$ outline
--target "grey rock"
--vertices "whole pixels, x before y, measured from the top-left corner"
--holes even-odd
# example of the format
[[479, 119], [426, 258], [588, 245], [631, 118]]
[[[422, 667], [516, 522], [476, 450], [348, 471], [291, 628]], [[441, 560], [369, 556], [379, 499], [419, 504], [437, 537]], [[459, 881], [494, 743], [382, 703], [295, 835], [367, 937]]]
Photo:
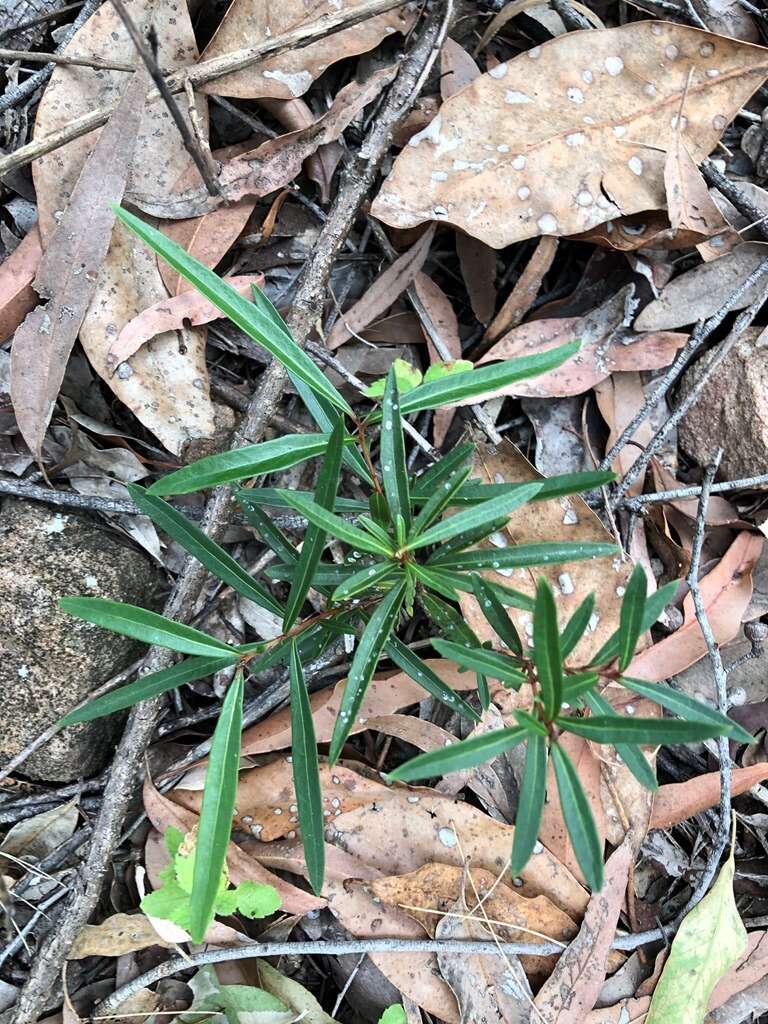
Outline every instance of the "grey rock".
[[[719, 474], [726, 479], [737, 479], [764, 473], [768, 464], [768, 332], [750, 328], [739, 340], [703, 390], [696, 403], [683, 419], [679, 433], [681, 447], [698, 465], [705, 466], [716, 448], [722, 446], [724, 451]], [[681, 383], [681, 402], [701, 379], [701, 365], [697, 364], [686, 372]]]
[[[5, 763], [86, 695], [140, 656], [145, 646], [70, 616], [60, 610], [57, 603], [62, 596], [95, 596], [147, 606], [153, 605], [157, 586], [156, 571], [145, 556], [122, 543], [120, 538], [87, 517], [56, 511], [37, 504], [6, 500], [0, 506], [0, 699], [3, 709], [3, 726], [0, 735], [0, 764]], [[107, 762], [120, 728], [120, 719], [103, 719], [65, 729], [25, 761], [22, 771], [33, 778], [49, 781], [70, 781], [99, 772]]]

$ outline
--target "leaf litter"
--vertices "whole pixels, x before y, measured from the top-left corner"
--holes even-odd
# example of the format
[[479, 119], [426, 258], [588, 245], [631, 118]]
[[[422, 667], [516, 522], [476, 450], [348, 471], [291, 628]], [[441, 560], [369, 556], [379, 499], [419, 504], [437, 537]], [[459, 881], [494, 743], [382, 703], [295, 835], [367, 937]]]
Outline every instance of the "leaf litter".
[[[396, 256], [380, 252], [361, 218], [341, 253], [316, 335], [339, 358], [327, 375], [342, 386], [345, 366], [372, 383], [400, 356], [413, 363], [412, 379], [450, 359], [487, 366], [577, 340], [581, 349], [554, 371], [483, 394], [484, 408], [504, 440], [480, 447], [470, 482], [493, 486], [594, 465], [609, 451], [688, 341], [692, 324], [715, 314], [765, 258], [760, 223], [704, 181], [699, 163], [716, 155], [761, 215], [766, 201], [738, 146], [744, 122], [758, 128], [759, 103], [750, 99], [768, 76], [768, 59], [750, 11], [709, 0], [694, 5], [709, 29], [600, 12], [608, 27], [587, 34], [532, 3], [510, 4], [495, 17], [481, 13], [474, 39], [456, 26], [442, 43], [438, 76], [428, 81], [369, 195]], [[555, 785], [551, 786], [534, 855], [518, 877], [509, 872], [514, 814], [525, 767], [517, 753], [415, 785], [391, 784], [385, 773], [415, 751], [428, 752], [514, 724], [531, 697], [488, 678], [488, 706], [478, 724], [460, 722], [402, 671], [381, 666], [359, 707], [341, 763], [324, 759], [345, 688], [350, 636], [327, 681], [313, 687], [309, 714], [318, 744], [327, 872], [322, 893], [309, 893], [292, 764], [290, 709], [273, 702], [244, 729], [229, 861], [230, 882], [273, 885], [283, 905], [264, 935], [326, 938], [556, 940], [563, 951], [539, 955], [375, 952], [366, 963], [415, 1021], [420, 1009], [443, 1021], [553, 1021], [703, 1020], [705, 1012], [733, 1006], [765, 973], [764, 931], [744, 933], [733, 890], [765, 853], [754, 812], [708, 896], [683, 921], [665, 964], [614, 987], [616, 1004], [594, 1009], [604, 982], [627, 958], [609, 946], [665, 901], [681, 908], [702, 858], [700, 825], [718, 805], [722, 783], [710, 750], [642, 749], [660, 788], [650, 797], [615, 750], [573, 735], [565, 742], [586, 792], [606, 856], [606, 886], [590, 895], [572, 850]], [[101, 201], [107, 194], [157, 218], [160, 229], [249, 298], [254, 284], [286, 310], [352, 157], [393, 81], [419, 13], [406, 4], [318, 41], [206, 82], [186, 112], [205, 150], [211, 137], [222, 196], [209, 196], [157, 98], [142, 112], [143, 71], [129, 77], [124, 102], [105, 127], [42, 156], [32, 165], [38, 224], [10, 245], [0, 273], [0, 334], [13, 337], [11, 394], [0, 441], [21, 450], [0, 458], [3, 480], [25, 447], [86, 499], [128, 497], [121, 484], [160, 475], [191, 441], [214, 444], [214, 397], [243, 410], [262, 360], [187, 282], [117, 225]], [[620, 541], [647, 572], [649, 591], [680, 576], [695, 536], [697, 495], [671, 499], [632, 519], [620, 503], [608, 518], [599, 491], [541, 501], [511, 515], [484, 546], [498, 549], [545, 540]], [[191, 996], [177, 1006], [229, 1019], [347, 1021], [355, 987], [332, 999], [296, 961], [249, 961], [188, 974]], [[156, 743], [163, 766], [191, 751], [183, 777], [147, 772], [143, 804], [153, 827], [137, 845], [136, 891], [162, 890], [168, 828], [195, 836], [207, 766], [194, 711], [221, 694], [222, 673], [179, 691], [191, 725]], [[701, 592], [717, 643], [736, 643], [754, 605], [763, 542], [758, 493], [710, 499]], [[153, 22], [159, 64], [167, 70], [227, 54], [337, 11], [337, 4], [259, 6], [240, 0], [194, 24], [187, 11], [133, 0], [133, 17]], [[146, 913], [115, 876], [112, 903], [81, 931], [70, 954], [73, 966], [90, 957], [117, 958], [117, 979], [142, 972], [140, 955], [161, 960], [190, 934]], [[587, 592], [596, 593], [595, 609], [570, 664], [583, 667], [616, 629], [633, 561], [548, 567], [561, 629]], [[694, 665], [704, 676], [707, 647], [685, 587], [680, 584], [627, 670], [638, 679], [668, 680]], [[34, 133], [38, 140], [124, 93], [126, 72], [75, 66], [57, 67], [41, 96]], [[0, 845], [7, 887], [69, 840], [79, 824], [77, 802], [71, 801], [14, 823]], [[65, 53], [135, 64], [134, 46], [108, 4], [84, 21]], [[685, 488], [702, 478], [673, 435], [627, 493]], [[471, 398], [413, 420], [432, 444], [450, 451], [475, 430]], [[653, 897], [641, 887], [642, 839], [673, 834], [688, 867], [656, 878]], [[488, 569], [485, 578], [519, 593], [507, 612], [521, 635], [529, 638], [537, 571]], [[768, 768], [734, 743], [730, 798], [755, 811]], [[148, 518], [102, 511], [141, 541], [176, 577], [180, 550]], [[95, 408], [67, 379], [77, 338], [110, 397]], [[261, 927], [235, 911], [210, 925], [205, 941], [222, 948], [254, 941]], [[444, 685], [478, 707], [478, 679], [426, 650], [426, 663]], [[262, 618], [216, 612], [209, 603], [200, 612], [211, 635], [238, 643]], [[621, 476], [640, 458], [666, 413], [643, 419], [612, 465]], [[39, 298], [74, 311], [47, 354], [33, 309]], [[611, 682], [602, 693], [619, 716], [658, 714], [658, 707]], [[259, 533], [239, 522], [225, 542], [253, 566], [263, 554]], [[460, 594], [462, 616], [481, 642], [498, 644], [472, 595]], [[142, 1021], [158, 1006], [159, 990], [142, 989], [119, 1009]], [[287, 389], [279, 434], [312, 429]], [[314, 473], [296, 467], [264, 485], [311, 491]], [[428, 648], [431, 632], [417, 606], [409, 639]], [[696, 924], [728, 942], [708, 955]], [[78, 275], [74, 244], [89, 250], [88, 274]], [[584, 273], [596, 245], [606, 254], [600, 270]], [[358, 498], [358, 480], [344, 477], [344, 499]], [[734, 306], [743, 309], [761, 294], [760, 282]], [[296, 226], [272, 235], [283, 210]], [[285, 516], [291, 544], [304, 530]], [[569, 7], [595, 25], [589, 6]], [[40, 876], [41, 893], [59, 884]]]

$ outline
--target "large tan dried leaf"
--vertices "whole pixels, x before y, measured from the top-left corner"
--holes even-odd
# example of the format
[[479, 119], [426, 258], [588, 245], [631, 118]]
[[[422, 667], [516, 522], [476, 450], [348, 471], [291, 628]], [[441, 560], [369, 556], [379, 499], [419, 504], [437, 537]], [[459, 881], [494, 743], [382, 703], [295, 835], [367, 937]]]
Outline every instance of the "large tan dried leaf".
[[[406, 913], [383, 905], [366, 884], [353, 880], [332, 883], [327, 886], [328, 908], [348, 932], [358, 938], [371, 938], [424, 939], [424, 929]], [[391, 954], [377, 953], [371, 955], [371, 960], [394, 986], [435, 1017], [450, 1024], [459, 1024], [460, 1017], [455, 999], [449, 987], [440, 976], [435, 955], [428, 953]]]
[[[768, 257], [768, 247], [763, 243], [749, 242], [740, 246], [732, 252], [713, 262], [704, 263], [678, 276], [665, 286], [658, 298], [648, 304], [637, 317], [634, 325], [637, 330], [664, 331], [684, 326], [712, 316], [761, 263]], [[740, 297], [733, 308], [744, 308], [756, 300], [761, 285], [759, 281]]]
[[579, 352], [555, 370], [500, 390], [497, 394], [510, 394], [529, 397], [564, 397], [584, 393], [614, 372], [653, 369], [667, 367], [688, 338], [684, 333], [661, 332], [644, 334], [632, 334], [623, 328], [626, 316], [625, 305], [628, 293], [625, 288], [596, 309], [581, 317], [535, 320], [517, 327], [505, 334], [478, 362], [482, 363], [539, 353], [576, 340], [582, 342]]
[[105, 126], [76, 183], [56, 230], [49, 238], [34, 281], [35, 290], [43, 301], [30, 312], [14, 335], [11, 359], [11, 395], [19, 429], [27, 444], [38, 460], [42, 460], [42, 445], [71, 352], [96, 291], [100, 271], [108, 251], [115, 215], [110, 205], [121, 201], [129, 174], [145, 101], [151, 80], [146, 71], [140, 70], [128, 79], [121, 101]]
[[[395, 32], [405, 33], [413, 23], [413, 15], [404, 7], [370, 19], [303, 48], [283, 53], [244, 70], [217, 78], [203, 87], [203, 91], [218, 95], [251, 98], [271, 97], [287, 99], [303, 95], [315, 79], [331, 64], [374, 48], [386, 36]], [[283, 34], [306, 22], [314, 22], [337, 10], [339, 5], [333, 0], [284, 0], [280, 3], [265, 3], [261, 0], [233, 0], [219, 28], [202, 55], [206, 60], [248, 47], [267, 37]], [[350, 11], [364, 0], [347, 0], [346, 7]]]
[[592, 895], [578, 935], [558, 961], [553, 973], [536, 996], [535, 1004], [543, 1024], [583, 1024], [586, 1015], [593, 1007], [604, 980], [608, 963], [609, 947], [614, 938], [616, 926], [623, 902], [633, 858], [632, 846], [628, 837], [607, 861], [603, 890]]
[[[227, 860], [231, 882], [236, 885], [247, 880], [273, 885], [283, 898], [282, 908], [285, 912], [302, 913], [325, 906], [325, 901], [293, 886], [264, 869], [257, 861], [247, 855], [234, 843], [230, 842], [227, 852]], [[198, 816], [162, 794], [156, 788], [148, 775], [144, 781], [143, 798], [147, 816], [158, 831], [164, 834], [171, 824], [185, 834], [196, 827], [199, 820]]]
[[[483, 902], [483, 908], [501, 942], [540, 942], [543, 936], [564, 943], [576, 936], [578, 927], [573, 919], [544, 896], [524, 897], [514, 887], [497, 882], [498, 874], [472, 867], [471, 877]], [[430, 862], [413, 872], [377, 879], [370, 883], [371, 891], [386, 904], [405, 911], [419, 921], [429, 934], [433, 936], [442, 913], [449, 912], [461, 893], [465, 870], [461, 866]], [[555, 957], [526, 956], [521, 958], [526, 973], [534, 983], [541, 983], [551, 972], [555, 963]], [[469, 885], [465, 891], [470, 913], [481, 915], [475, 900], [470, 899], [473, 891]]]
[[[649, 828], [667, 828], [709, 808], [716, 805], [720, 797], [720, 780], [719, 771], [696, 776], [682, 783], [672, 783], [661, 786], [655, 795]], [[732, 797], [737, 796], [747, 791], [757, 784], [768, 778], [768, 764], [761, 762], [747, 767], [734, 769], [732, 775]]]
[[21, 242], [0, 267], [0, 342], [9, 337], [25, 317], [37, 304], [37, 296], [32, 286], [42, 254], [42, 250], [38, 228], [35, 224]]
[[[424, 795], [414, 802], [398, 790], [389, 801], [348, 812], [335, 819], [327, 834], [328, 840], [387, 875], [408, 873], [430, 862], [462, 865], [461, 849], [472, 865], [498, 875], [504, 872], [507, 883], [513, 881], [507, 872], [514, 827], [497, 821], [470, 805], [450, 799]], [[570, 872], [543, 846], [529, 861], [520, 874], [519, 893], [531, 897], [543, 895], [571, 917], [578, 919], [586, 908], [587, 894]]]
[[[0, 847], [0, 852], [9, 856], [35, 861], [41, 860], [60, 846], [74, 833], [79, 817], [76, 800], [74, 798], [65, 804], [40, 813], [16, 823], [6, 835]], [[4, 859], [0, 857], [0, 867]]]
[[87, 925], [78, 933], [73, 946], [68, 955], [68, 959], [77, 960], [92, 956], [105, 956], [116, 957], [155, 946], [172, 947], [172, 943], [165, 941], [160, 937], [147, 917], [143, 914], [128, 914], [120, 913], [111, 916], [98, 925]]
[[765, 78], [768, 60], [767, 50], [672, 23], [642, 21], [598, 32], [570, 32], [491, 70], [446, 102], [437, 118], [400, 154], [372, 209], [375, 216], [401, 229], [429, 220], [446, 221], [498, 248], [537, 234], [562, 235], [580, 233], [623, 214], [665, 207], [663, 172], [666, 152], [671, 145], [682, 94], [686, 92], [684, 142], [696, 163], [711, 152], [728, 123]]
[[[645, 396], [639, 372], [617, 372], [596, 383], [594, 390], [598, 407], [603, 418], [609, 427], [609, 434], [605, 444], [606, 451], [610, 450], [622, 432], [642, 406], [645, 400]], [[651, 423], [645, 418], [632, 436], [631, 443], [625, 444], [610, 468], [621, 478], [640, 456], [653, 434]], [[644, 472], [634, 481], [629, 490], [630, 495], [642, 493], [645, 478]]]
[[[517, 956], [502, 955], [497, 950], [488, 954], [468, 953], [455, 949], [437, 952], [437, 958], [441, 973], [452, 989], [459, 1005], [462, 1024], [474, 1024], [481, 1021], [490, 1024], [528, 1024], [531, 1020], [531, 988]], [[444, 916], [437, 924], [436, 938], [449, 941], [489, 940], [493, 937], [478, 918], [466, 916], [467, 904], [463, 891], [451, 906], [458, 916]]]
[[[749, 604], [752, 593], [751, 571], [761, 554], [764, 542], [763, 537], [743, 531], [738, 535], [718, 564], [701, 580], [701, 591], [708, 618], [717, 643], [723, 644], [734, 638], [740, 630], [742, 616]], [[684, 624], [674, 633], [635, 656], [627, 671], [628, 676], [654, 681], [667, 679], [705, 657], [707, 648], [696, 618], [692, 598], [689, 593], [684, 602]]]
[[[368, 720], [378, 715], [387, 715], [423, 700], [425, 691], [404, 673], [377, 676], [368, 687], [357, 720], [351, 730], [352, 735], [368, 728]], [[242, 755], [251, 755], [289, 748], [291, 743], [290, 709], [286, 708], [244, 731], [242, 741]], [[346, 680], [342, 679], [332, 688], [315, 692], [311, 697], [312, 713], [317, 743], [326, 743], [330, 741]], [[440, 677], [447, 686], [458, 691], [474, 688], [476, 682], [460, 671], [454, 663], [440, 659], [426, 659], [427, 663]]]
[[[618, 626], [621, 594], [633, 567], [630, 562], [623, 562], [617, 557], [530, 569], [508, 570], [502, 573], [486, 572], [490, 579], [534, 596], [538, 576], [551, 580], [555, 593], [561, 627], [589, 593], [594, 593], [596, 598], [595, 615], [585, 635], [571, 656], [572, 664], [588, 663]], [[512, 513], [504, 531], [493, 538], [496, 544], [523, 544], [559, 540], [565, 541], [614, 543], [613, 538], [580, 496], [574, 495], [535, 503], [535, 515], [526, 507]], [[542, 479], [540, 475], [516, 447], [506, 440], [496, 448], [479, 444], [474, 477], [482, 482], [492, 484], [525, 482]], [[472, 596], [461, 594], [461, 605], [468, 623], [483, 641], [495, 638]], [[531, 614], [510, 608], [509, 614], [521, 635], [527, 635], [532, 626]], [[514, 691], [504, 691], [512, 704], [516, 697]]]
[[[136, 354], [123, 374], [109, 378], [105, 353], [123, 325], [154, 302], [167, 297], [154, 255], [120, 225], [115, 226], [111, 245], [101, 269], [95, 295], [80, 333], [80, 340], [94, 369], [104, 378], [117, 396], [168, 449], [177, 454], [191, 437], [210, 437], [214, 431], [214, 416], [209, 394], [203, 331], [194, 329], [160, 335]], [[40, 102], [35, 127], [36, 138], [54, 132], [95, 108], [114, 105], [125, 83], [125, 73], [62, 65], [55, 70]], [[171, 189], [191, 162], [163, 103], [159, 99], [145, 108], [127, 190], [145, 192]], [[42, 241], [45, 248], [97, 137], [93, 132], [37, 160], [33, 166]], [[151, 21], [158, 40], [158, 61], [163, 68], [176, 69], [193, 63], [197, 55], [191, 23], [185, 6], [134, 0], [127, 6], [135, 22], [146, 27]], [[95, 12], [75, 35], [66, 52], [91, 55], [105, 60], [132, 63], [136, 51], [113, 7], [106, 3]], [[198, 111], [205, 124], [203, 100]]]

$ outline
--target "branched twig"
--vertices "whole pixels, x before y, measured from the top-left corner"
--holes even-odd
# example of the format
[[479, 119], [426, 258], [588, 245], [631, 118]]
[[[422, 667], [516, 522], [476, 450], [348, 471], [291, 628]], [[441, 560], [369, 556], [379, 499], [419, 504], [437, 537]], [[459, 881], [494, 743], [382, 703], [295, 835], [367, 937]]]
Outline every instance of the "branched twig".
[[121, 20], [137, 51], [180, 133], [184, 146], [198, 170], [210, 195], [216, 197], [224, 195], [218, 180], [218, 169], [210, 154], [200, 146], [173, 95], [150, 49], [121, 0], [111, 0], [112, 4]]
[[[635, 512], [640, 512], [644, 506], [651, 504], [665, 503], [683, 499], [698, 497], [702, 491], [702, 486], [690, 486], [667, 491], [649, 493], [632, 497], [621, 498], [616, 507], [628, 509]], [[710, 494], [722, 493], [732, 491], [758, 489], [768, 486], [768, 473], [756, 476], [712, 484]]]

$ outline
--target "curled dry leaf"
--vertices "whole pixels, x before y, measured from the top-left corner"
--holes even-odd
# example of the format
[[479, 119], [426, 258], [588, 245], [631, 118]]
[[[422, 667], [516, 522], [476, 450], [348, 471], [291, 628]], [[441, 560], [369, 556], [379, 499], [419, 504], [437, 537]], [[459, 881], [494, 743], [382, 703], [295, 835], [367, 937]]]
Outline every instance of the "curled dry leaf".
[[[357, 721], [352, 728], [351, 735], [369, 729], [368, 720], [379, 715], [387, 715], [418, 702], [424, 698], [425, 691], [406, 674], [399, 672], [374, 678], [366, 692]], [[244, 731], [242, 741], [242, 755], [251, 755], [289, 748], [291, 744], [290, 709], [285, 708]], [[333, 687], [313, 693], [310, 698], [316, 738], [319, 744], [330, 742], [346, 679], [342, 679]], [[440, 659], [425, 659], [427, 663], [451, 689], [461, 691], [475, 687], [475, 681], [466, 673], [460, 672], [454, 663]]]
[[[716, 805], [720, 797], [720, 780], [719, 771], [700, 775], [681, 783], [672, 783], [661, 786], [654, 797], [653, 805], [649, 827], [665, 829], [707, 809]], [[768, 778], [768, 763], [761, 762], [747, 767], [735, 768], [732, 773], [732, 796], [737, 797]]]
[[[739, 533], [717, 566], [701, 580], [701, 591], [708, 618], [717, 642], [722, 645], [735, 637], [741, 628], [742, 616], [749, 604], [752, 593], [751, 571], [761, 554], [764, 542], [763, 537], [743, 531]], [[692, 598], [689, 593], [684, 600], [684, 623], [676, 632], [635, 656], [627, 671], [628, 676], [653, 681], [662, 681], [682, 671], [705, 656], [707, 648], [696, 618]]]
[[17, 857], [27, 861], [40, 861], [64, 843], [74, 833], [79, 817], [76, 800], [72, 799], [65, 804], [40, 813], [16, 823], [7, 833], [0, 846], [0, 852], [12, 857]]
[[[373, 893], [368, 885], [354, 880], [341, 881], [327, 885], [328, 908], [344, 928], [355, 937], [366, 938], [373, 936], [406, 939], [422, 939], [426, 937], [423, 928], [406, 913], [384, 905]], [[456, 1001], [450, 988], [440, 976], [436, 956], [429, 953], [390, 954], [377, 953], [371, 955], [372, 962], [396, 988], [432, 1015], [450, 1024], [461, 1024]]]
[[517, 327], [507, 333], [481, 358], [480, 363], [543, 352], [578, 339], [582, 343], [579, 352], [556, 369], [527, 381], [520, 381], [493, 394], [510, 394], [529, 397], [564, 397], [583, 393], [616, 372], [656, 369], [668, 366], [687, 339], [686, 334], [667, 332], [636, 334], [625, 329], [626, 310], [625, 305], [631, 294], [631, 285], [610, 298], [601, 306], [583, 317], [535, 320]]
[[[146, 343], [163, 332], [181, 329], [188, 324], [199, 326], [209, 323], [222, 315], [218, 308], [196, 291], [186, 291], [167, 299], [159, 301], [145, 310], [124, 326], [107, 354], [107, 365], [113, 374], [120, 364], [129, 359]], [[262, 287], [264, 279], [262, 274], [225, 277], [226, 282], [243, 296], [250, 297], [252, 287]]]
[[[418, 272], [414, 279], [414, 287], [433, 325], [449, 354], [450, 359], [457, 360], [462, 358], [462, 349], [458, 319], [448, 296], [432, 279], [422, 272]], [[441, 448], [456, 411], [456, 406], [437, 409], [434, 414], [433, 440], [436, 447]], [[433, 345], [428, 332], [424, 330], [429, 354], [430, 364], [439, 364], [444, 361]]]
[[440, 94], [444, 101], [462, 89], [480, 76], [481, 71], [473, 57], [456, 41], [449, 37], [444, 42], [441, 52]]
[[699, 233], [680, 230], [676, 232], [672, 229], [667, 214], [662, 211], [645, 211], [641, 213], [618, 218], [597, 226], [590, 230], [574, 236], [577, 240], [590, 242], [601, 247], [627, 252], [648, 248], [676, 250], [695, 246], [704, 240]]
[[78, 934], [67, 959], [77, 960], [92, 956], [117, 957], [154, 946], [172, 947], [172, 943], [161, 938], [148, 918], [143, 914], [130, 914], [119, 913], [109, 917], [98, 925], [86, 925]]
[[[265, 844], [254, 838], [246, 838], [240, 846], [252, 857], [269, 870], [282, 871], [308, 877], [305, 855], [301, 839], [273, 841]], [[368, 865], [363, 861], [328, 843], [325, 843], [325, 876], [326, 884], [332, 881], [345, 881], [351, 878], [358, 879], [374, 879], [381, 875], [380, 871]]]
[[[203, 91], [219, 95], [246, 98], [274, 97], [280, 99], [288, 99], [303, 95], [312, 83], [331, 64], [374, 48], [388, 34], [407, 32], [413, 23], [413, 16], [405, 6], [373, 18], [304, 47], [280, 54], [240, 71], [219, 77], [203, 86]], [[256, 0], [233, 0], [225, 16], [203, 55], [206, 60], [253, 46], [256, 41], [282, 34], [306, 22], [314, 22], [337, 10], [339, 5], [332, 0], [309, 3], [304, 0], [289, 0], [276, 4], [266, 4]], [[349, 11], [363, 0], [348, 0], [346, 6]]]
[[[274, 886], [283, 899], [282, 910], [291, 913], [302, 913], [325, 906], [325, 901], [295, 887], [267, 871], [255, 860], [242, 851], [236, 844], [230, 842], [227, 853], [227, 861], [231, 882], [236, 885], [243, 881], [249, 880]], [[146, 813], [155, 828], [164, 834], [170, 824], [184, 833], [191, 831], [198, 823], [198, 816], [160, 793], [155, 787], [148, 775], [144, 783], [143, 797]]]
[[[632, 570], [632, 564], [616, 558], [582, 561], [563, 566], [551, 566], [483, 573], [490, 579], [515, 588], [534, 597], [537, 577], [544, 576], [553, 584], [561, 627], [588, 594], [594, 593], [596, 600], [595, 612], [587, 630], [572, 656], [573, 664], [587, 663], [618, 627], [621, 595]], [[536, 502], [534, 516], [524, 507], [511, 513], [504, 531], [494, 534], [488, 543], [500, 546], [558, 540], [580, 542], [613, 542], [613, 538], [579, 495]], [[494, 448], [483, 444], [478, 445], [474, 478], [486, 484], [520, 483], [543, 478], [514, 445], [505, 439], [502, 444]], [[473, 597], [462, 593], [460, 601], [467, 622], [482, 641], [495, 639]], [[528, 635], [532, 627], [531, 614], [509, 607], [508, 612], [521, 635]], [[503, 698], [509, 708], [519, 699], [524, 707], [528, 706], [528, 695], [507, 690], [496, 695], [495, 700], [504, 711]]]
[[665, 155], [673, 141], [681, 102], [685, 92], [685, 145], [697, 163], [711, 152], [730, 120], [765, 79], [768, 55], [764, 49], [672, 23], [642, 21], [594, 33], [568, 33], [492, 69], [443, 104], [440, 114], [399, 156], [372, 209], [374, 215], [395, 227], [406, 228], [430, 219], [451, 223], [498, 249], [536, 234], [565, 235], [583, 232], [620, 215], [665, 207], [664, 174]]
[[[471, 876], [487, 915], [500, 942], [539, 942], [544, 937], [565, 943], [577, 935], [578, 927], [573, 919], [544, 896], [524, 897], [514, 887], [497, 882], [498, 874], [472, 867]], [[464, 887], [464, 894], [469, 906], [467, 912], [480, 916], [472, 888], [462, 866], [437, 863], [429, 863], [410, 873], [377, 879], [370, 883], [370, 890], [387, 905], [405, 911], [416, 919], [430, 935], [435, 935], [437, 924], [445, 914], [451, 912]], [[542, 983], [551, 972], [556, 962], [555, 957], [523, 956], [521, 960], [526, 973], [534, 985]]]
[[[711, 196], [706, 183], [684, 140], [682, 128], [684, 112], [678, 118], [664, 166], [664, 183], [666, 191], [668, 215], [673, 231], [688, 230], [708, 238], [723, 233], [728, 236], [730, 249], [741, 240], [739, 235], [731, 229]], [[715, 240], [715, 251], [719, 249], [721, 256], [726, 250], [726, 238], [722, 236]], [[685, 111], [685, 97], [681, 105]]]
[[628, 837], [609, 859], [606, 866], [603, 890], [592, 895], [577, 937], [559, 959], [554, 970], [537, 995], [535, 1005], [544, 1024], [583, 1024], [586, 1015], [593, 1007], [605, 978], [610, 944], [613, 940], [626, 889], [633, 858], [633, 850]]
[[501, 309], [487, 329], [484, 341], [491, 343], [495, 342], [521, 323], [532, 306], [541, 286], [543, 279], [550, 269], [558, 247], [558, 240], [551, 237], [543, 237], [539, 241], [534, 252]]
[[[105, 379], [115, 394], [170, 451], [178, 454], [191, 437], [210, 437], [214, 431], [213, 409], [209, 395], [203, 331], [193, 329], [159, 335], [134, 356], [124, 374], [109, 375], [106, 357], [110, 342], [125, 324], [143, 309], [167, 297], [154, 255], [119, 224], [115, 226], [109, 251], [101, 266], [96, 292], [80, 332], [80, 339], [93, 368]], [[51, 134], [92, 109], [113, 105], [125, 84], [125, 73], [81, 67], [56, 67], [38, 108], [34, 137]], [[141, 122], [127, 191], [170, 190], [191, 162], [178, 140], [178, 131], [161, 100], [148, 104]], [[35, 161], [33, 167], [43, 247], [48, 243], [96, 138], [90, 133]], [[163, 68], [176, 69], [194, 62], [197, 55], [192, 27], [186, 7], [135, 0], [131, 7], [132, 18], [139, 24], [152, 22], [159, 44], [157, 59]], [[112, 5], [103, 5], [88, 19], [66, 48], [69, 54], [86, 54], [111, 62], [134, 62], [136, 50]], [[202, 124], [207, 123], [202, 100], [199, 109]]]
[[[647, 305], [635, 320], [635, 329], [643, 331], [665, 331], [694, 323], [698, 320], [710, 317], [721, 307], [753, 271], [768, 257], [768, 246], [763, 243], [750, 242], [742, 244], [732, 252], [713, 262], [702, 264], [676, 277], [665, 286], [659, 297]], [[761, 285], [759, 281], [739, 299], [734, 308], [744, 308], [756, 300]]]
[[[594, 390], [598, 407], [603, 418], [610, 428], [605, 444], [606, 451], [610, 450], [621, 433], [644, 404], [645, 394], [639, 372], [617, 372], [596, 383]], [[621, 477], [626, 473], [643, 452], [653, 433], [651, 422], [646, 417], [633, 434], [630, 443], [624, 445], [610, 468]], [[642, 492], [645, 478], [644, 472], [632, 484], [628, 493], [634, 495]]]
[[404, 253], [395, 260], [373, 283], [361, 299], [339, 317], [326, 339], [326, 345], [331, 350], [335, 349], [383, 314], [411, 283], [425, 262], [434, 236], [434, 227], [424, 232], [418, 240]]
[[286, 185], [300, 172], [304, 160], [323, 146], [335, 141], [359, 111], [379, 95], [396, 74], [396, 67], [382, 68], [368, 77], [364, 83], [351, 82], [339, 91], [327, 112], [307, 126], [265, 142], [254, 150], [225, 162], [221, 167], [218, 179], [223, 195], [211, 196], [203, 185], [179, 193], [162, 190], [159, 194], [156, 187], [143, 191], [134, 190], [130, 194], [131, 202], [148, 215], [170, 219], [182, 219], [199, 217], [220, 207], [226, 202], [238, 201], [247, 196], [264, 196]]
[[[502, 1024], [528, 1024], [531, 1020], [531, 991], [530, 984], [517, 957], [496, 952], [488, 954], [465, 953], [458, 950], [438, 952], [437, 958], [441, 973], [450, 986], [458, 1002], [462, 1024], [474, 1024], [478, 1021]], [[478, 917], [467, 916], [466, 895], [461, 891], [459, 897], [452, 905], [452, 910], [459, 916], [446, 916], [439, 920], [436, 930], [436, 938], [443, 940], [466, 941], [490, 939], [491, 934]]]
[[18, 246], [5, 260], [0, 267], [0, 341], [5, 341], [14, 331], [24, 318], [37, 305], [37, 296], [32, 286], [42, 254], [39, 230], [35, 224], [30, 230]]

